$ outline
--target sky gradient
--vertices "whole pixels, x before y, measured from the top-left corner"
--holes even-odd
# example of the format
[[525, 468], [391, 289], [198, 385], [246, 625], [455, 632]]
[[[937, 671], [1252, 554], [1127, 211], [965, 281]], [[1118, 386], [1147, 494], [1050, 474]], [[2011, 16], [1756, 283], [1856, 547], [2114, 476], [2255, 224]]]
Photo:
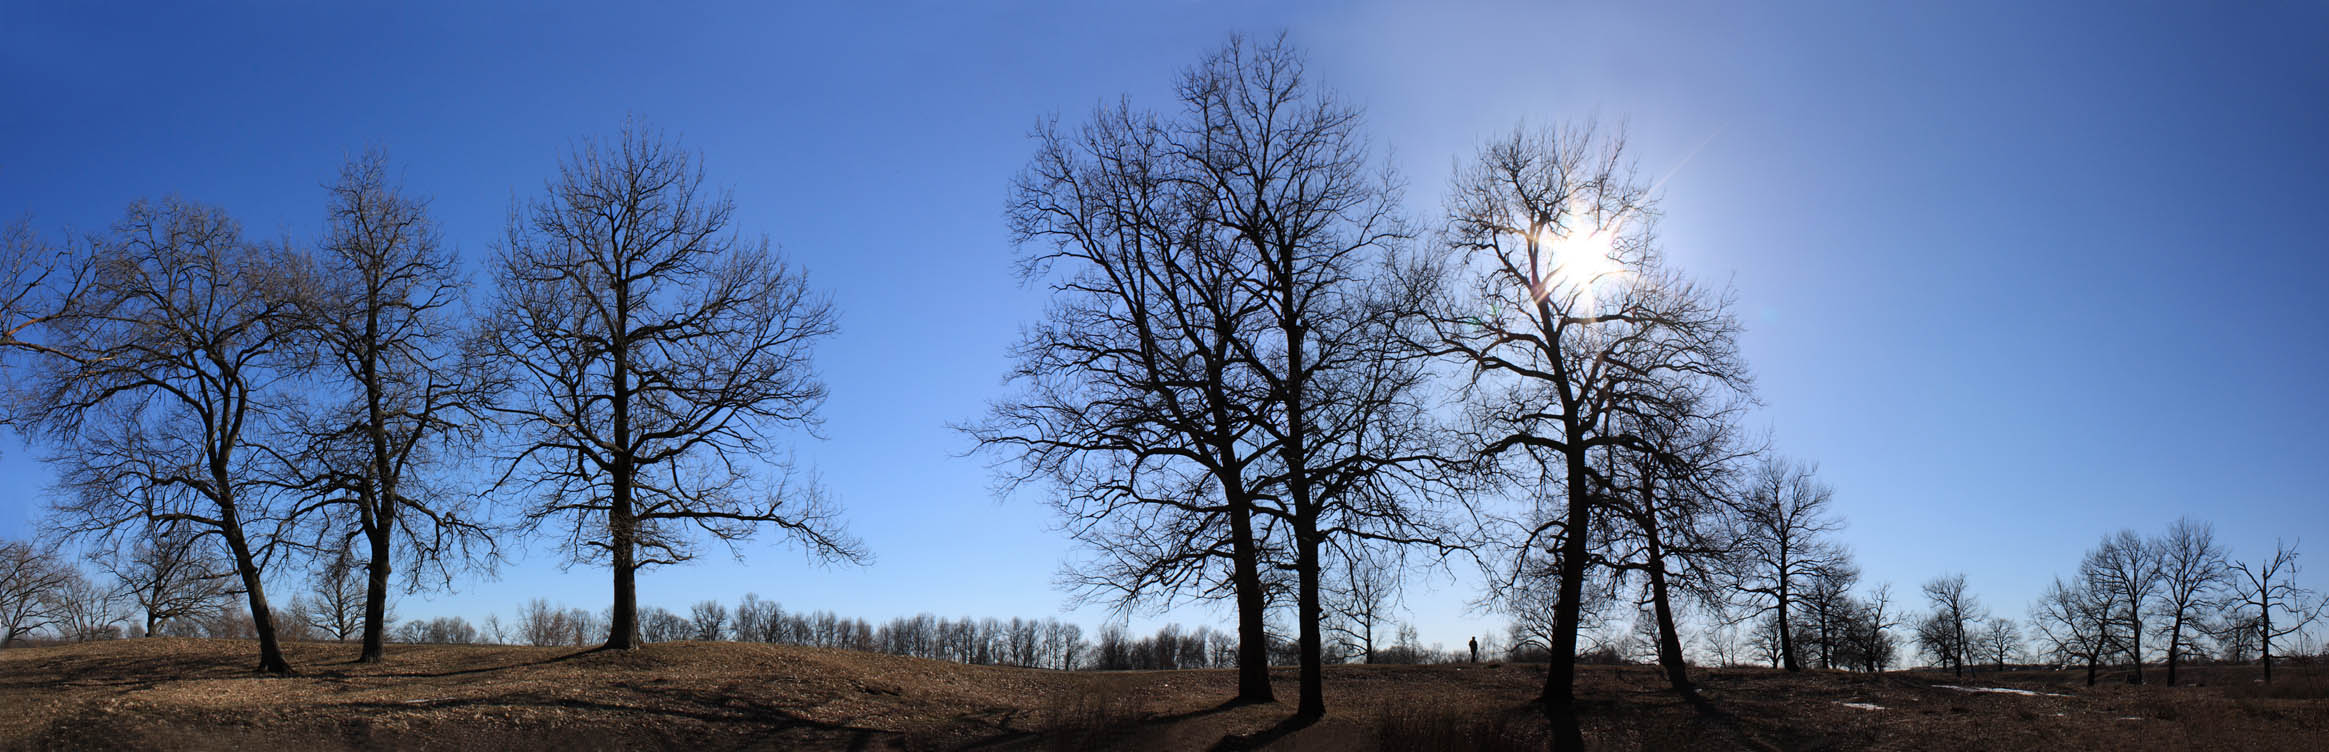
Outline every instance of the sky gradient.
[[[486, 259], [513, 201], [538, 197], [565, 149], [636, 114], [702, 152], [710, 184], [733, 189], [739, 230], [766, 234], [835, 298], [842, 328], [817, 354], [831, 389], [823, 438], [799, 437], [797, 457], [817, 469], [878, 561], [865, 568], [812, 566], [774, 539], [641, 575], [641, 603], [671, 608], [752, 591], [794, 609], [827, 609], [875, 621], [926, 610], [945, 616], [1066, 616], [1093, 627], [1101, 611], [1068, 611], [1052, 579], [1069, 546], [1037, 495], [996, 498], [985, 463], [948, 424], [975, 419], [1002, 389], [1008, 346], [1045, 301], [1015, 281], [1003, 211], [1009, 181], [1033, 153], [1028, 130], [1052, 113], [1073, 124], [1103, 100], [1164, 108], [1174, 76], [1235, 34], [1286, 34], [1309, 54], [1311, 78], [1364, 107], [1375, 152], [1407, 180], [1409, 215], [1434, 226], [1453, 165], [1514, 126], [1596, 119], [1626, 128], [1643, 173], [1663, 180], [1662, 244], [1675, 267], [1735, 288], [1763, 409], [1752, 419], [1783, 453], [1820, 463], [1868, 582], [1893, 582], [1906, 601], [1931, 576], [1961, 571], [1991, 609], [2013, 617], [2107, 531], [2157, 532], [2181, 514], [2213, 522], [2236, 557], [2302, 537], [2314, 562], [2329, 561], [2328, 284], [2329, 6], [2314, 1], [2194, 9], [2142, 3], [1678, 4], [1618, 9], [1551, 3], [929, 3], [843, 8], [565, 3], [500, 6], [414, 2], [364, 9], [282, 2], [209, 8], [73, 3], [0, 5], [0, 214], [28, 213], [47, 231], [103, 229], [134, 199], [174, 194], [225, 207], [252, 235], [311, 243], [322, 229], [325, 184], [349, 155], [383, 146], [465, 260]], [[608, 601], [607, 574], [533, 541], [494, 578], [398, 603], [400, 617], [503, 614], [533, 596], [596, 609]], [[1503, 620], [1467, 610], [1478, 574], [1459, 567], [1411, 583], [1410, 614], [1426, 641], [1458, 646]], [[12, 436], [0, 450], [0, 538], [30, 535], [50, 475]], [[1227, 613], [1199, 608], [1133, 620], [1227, 624]], [[2326, 563], [2301, 579], [2329, 586]]]

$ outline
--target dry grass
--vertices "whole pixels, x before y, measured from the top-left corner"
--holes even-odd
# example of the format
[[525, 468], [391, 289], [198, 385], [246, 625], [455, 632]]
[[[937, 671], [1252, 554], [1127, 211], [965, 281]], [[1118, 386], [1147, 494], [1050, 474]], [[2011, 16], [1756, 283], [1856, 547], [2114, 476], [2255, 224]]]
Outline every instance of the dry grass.
[[[297, 677], [267, 678], [250, 672], [256, 652], [248, 642], [145, 640], [0, 651], [0, 749], [631, 749], [1220, 749], [1535, 749], [1546, 739], [1533, 698], [1542, 682], [1542, 666], [1339, 666], [1328, 670], [1328, 716], [1310, 723], [1293, 722], [1284, 703], [1225, 707], [1235, 679], [1231, 671], [1068, 673], [961, 665], [861, 653], [749, 644], [664, 644], [624, 654], [513, 647], [393, 647], [388, 665], [352, 665], [353, 645], [291, 645]], [[1868, 676], [1741, 669], [1698, 672], [1706, 700], [1692, 703], [1662, 689], [1657, 672], [1645, 667], [1587, 667], [1578, 688], [1592, 746], [1607, 750], [2320, 749], [2329, 735], [2328, 674], [2317, 668], [2286, 667], [2267, 688], [2241, 669], [2193, 670], [2185, 687], [2083, 685], [2083, 672], [2017, 672], [1964, 679], [1922, 674]], [[1949, 690], [1949, 686], [2025, 688], [2045, 696]], [[1282, 699], [1291, 700], [1293, 676], [1274, 675]]]

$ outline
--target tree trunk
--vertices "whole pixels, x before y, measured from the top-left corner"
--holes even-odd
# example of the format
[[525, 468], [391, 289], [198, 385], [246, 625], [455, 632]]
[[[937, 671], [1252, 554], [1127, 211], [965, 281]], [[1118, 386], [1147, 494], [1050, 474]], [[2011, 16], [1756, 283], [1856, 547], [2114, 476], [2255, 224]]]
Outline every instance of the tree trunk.
[[1800, 672], [1802, 668], [1795, 651], [1795, 643], [1793, 639], [1788, 611], [1789, 599], [1788, 589], [1783, 580], [1779, 590], [1776, 615], [1782, 667], [1787, 672]]
[[1250, 511], [1245, 502], [1235, 502], [1230, 516], [1232, 532], [1233, 579], [1239, 621], [1238, 692], [1233, 702], [1241, 704], [1274, 702], [1269, 673], [1265, 611], [1266, 605], [1258, 568], [1258, 551], [1253, 539]]
[[1323, 702], [1322, 637], [1320, 630], [1322, 611], [1319, 594], [1318, 571], [1318, 542], [1316, 533], [1308, 529], [1316, 527], [1314, 518], [1297, 527], [1305, 529], [1297, 531], [1297, 567], [1301, 574], [1298, 586], [1298, 618], [1300, 622], [1300, 685], [1297, 715], [1308, 718], [1322, 717], [1325, 711]]
[[2167, 669], [2166, 682], [2168, 686], [2176, 686], [2178, 678], [2178, 667], [2181, 641], [2180, 635], [2183, 624], [2182, 616], [2179, 612], [2171, 625], [2170, 643], [2167, 655]]
[[636, 524], [632, 509], [631, 473], [627, 461], [618, 459], [609, 518], [613, 549], [612, 556], [613, 602], [606, 649], [635, 650], [641, 643], [636, 616], [637, 612], [635, 534]]
[[1560, 578], [1546, 684], [1540, 698], [1553, 735], [1553, 750], [1582, 750], [1584, 746], [1575, 704], [1574, 686], [1580, 603], [1588, 548], [1586, 536], [1591, 520], [1590, 502], [1592, 491], [1581, 447], [1583, 438], [1572, 431], [1567, 459], [1568, 499], [1566, 536], [1562, 543], [1558, 574]]
[[1659, 632], [1659, 660], [1673, 689], [1686, 695], [1695, 691], [1689, 679], [1669, 598], [1667, 581], [1663, 566], [1663, 557], [1657, 544], [1652, 541], [1649, 552], [1650, 558], [1649, 574], [1654, 614]]
[[367, 564], [367, 586], [364, 610], [363, 645], [358, 662], [363, 663], [378, 663], [384, 660], [385, 608], [391, 570], [389, 559], [389, 538], [391, 527], [384, 521], [366, 532], [370, 545], [370, 560]]
[[290, 669], [280, 647], [263, 587], [262, 579], [230, 502], [226, 502], [222, 505], [222, 519], [225, 523], [221, 527], [246, 590], [246, 594], [261, 652], [259, 671], [274, 674], [290, 674]]

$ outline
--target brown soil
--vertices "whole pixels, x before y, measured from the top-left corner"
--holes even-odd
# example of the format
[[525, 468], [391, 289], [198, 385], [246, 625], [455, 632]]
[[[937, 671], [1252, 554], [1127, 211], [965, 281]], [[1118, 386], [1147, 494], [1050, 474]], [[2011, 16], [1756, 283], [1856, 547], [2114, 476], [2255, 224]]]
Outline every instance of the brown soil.
[[[750, 644], [674, 643], [623, 653], [498, 646], [392, 646], [386, 665], [354, 665], [355, 646], [327, 643], [290, 645], [295, 677], [262, 677], [252, 672], [256, 651], [249, 642], [159, 639], [0, 650], [0, 748], [13, 749], [627, 749], [1236, 749], [1529, 749], [1543, 746], [1543, 721], [1529, 701], [1542, 683], [1541, 665], [1336, 666], [1327, 671], [1329, 715], [1310, 725], [1290, 722], [1291, 672], [1276, 675], [1281, 704], [1223, 707], [1235, 677], [1228, 671], [1074, 673], [973, 666], [843, 651]], [[1960, 680], [1937, 674], [1854, 675], [1734, 669], [1699, 672], [1706, 700], [1692, 703], [1662, 689], [1658, 673], [1643, 667], [1587, 667], [1579, 680], [1590, 739], [1596, 749], [2058, 750], [2063, 749], [2329, 749], [2329, 671], [2285, 668], [2270, 688], [2254, 682], [2253, 669], [2195, 670], [2198, 687], [2083, 686], [2082, 672], [2008, 672]], [[1950, 686], [2023, 688], [2049, 695], [1958, 691]]]

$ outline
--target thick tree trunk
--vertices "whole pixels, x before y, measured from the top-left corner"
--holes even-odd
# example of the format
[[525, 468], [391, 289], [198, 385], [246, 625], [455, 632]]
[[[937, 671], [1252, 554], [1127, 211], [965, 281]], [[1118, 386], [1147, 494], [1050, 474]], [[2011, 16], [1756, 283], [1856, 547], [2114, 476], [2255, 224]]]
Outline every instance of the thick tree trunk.
[[633, 517], [629, 467], [619, 460], [609, 517], [613, 550], [612, 555], [613, 603], [606, 649], [635, 650], [641, 643], [637, 621], [635, 521]]
[[1788, 588], [1783, 580], [1779, 590], [1776, 615], [1782, 668], [1789, 672], [1800, 672], [1802, 668], [1795, 651], [1795, 644], [1793, 639], [1788, 611], [1789, 595]]
[[1266, 604], [1259, 572], [1257, 547], [1253, 539], [1250, 509], [1243, 503], [1237, 503], [1230, 514], [1232, 533], [1233, 577], [1239, 622], [1238, 677], [1238, 692], [1233, 702], [1242, 704], [1274, 702], [1269, 673], [1265, 612]]
[[258, 670], [265, 673], [288, 674], [290, 669], [278, 642], [271, 611], [264, 593], [262, 578], [230, 502], [222, 504], [222, 532], [233, 556], [244, 586], [261, 652]]
[[1689, 679], [1669, 598], [1667, 581], [1663, 566], [1663, 557], [1656, 542], [1650, 544], [1650, 561], [1649, 574], [1654, 614], [1659, 632], [1659, 660], [1673, 689], [1686, 694], [1694, 692], [1694, 688]]
[[2181, 642], [2180, 635], [2183, 624], [2182, 616], [2179, 612], [2171, 625], [2170, 643], [2167, 655], [2167, 668], [2166, 683], [2170, 686], [2177, 685]]
[[1306, 528], [1297, 532], [1297, 566], [1302, 575], [1298, 587], [1298, 618], [1300, 622], [1300, 690], [1297, 715], [1309, 718], [1322, 717], [1325, 711], [1323, 700], [1322, 645], [1321, 623], [1322, 611], [1318, 579], [1318, 536], [1308, 529], [1316, 527], [1314, 519], [1297, 527]]
[[370, 544], [370, 559], [367, 563], [367, 586], [364, 610], [363, 645], [358, 661], [362, 663], [378, 663], [384, 661], [385, 609], [391, 571], [389, 556], [389, 532], [392, 528], [383, 520], [366, 533]]
[[[1568, 451], [1566, 535], [1562, 543], [1558, 574], [1560, 578], [1546, 684], [1540, 699], [1552, 729], [1554, 750], [1582, 750], [1584, 746], [1574, 695], [1578, 622], [1588, 546], [1586, 536], [1591, 520], [1591, 487], [1581, 450]], [[1571, 435], [1570, 447], [1582, 446], [1581, 436]]]

